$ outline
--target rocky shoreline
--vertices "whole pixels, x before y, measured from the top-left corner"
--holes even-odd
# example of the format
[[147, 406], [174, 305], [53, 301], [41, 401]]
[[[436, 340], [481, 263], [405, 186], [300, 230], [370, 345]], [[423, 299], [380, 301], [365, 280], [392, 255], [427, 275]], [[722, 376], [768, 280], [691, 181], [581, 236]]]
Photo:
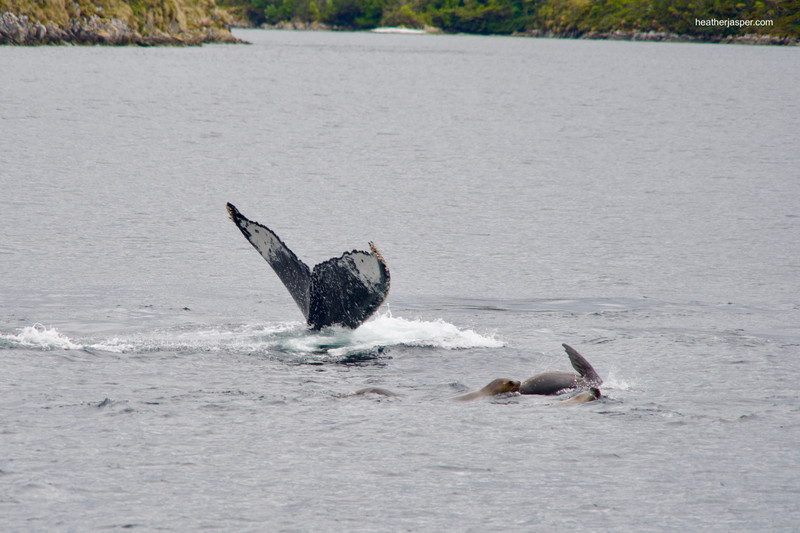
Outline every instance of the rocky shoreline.
[[231, 34], [228, 30], [210, 26], [195, 30], [165, 32], [157, 28], [145, 33], [131, 29], [126, 22], [118, 19], [103, 19], [97, 16], [79, 19], [71, 19], [68, 24], [62, 26], [52, 23], [44, 24], [25, 15], [19, 15], [9, 12], [0, 13], [0, 44], [19, 45], [62, 45], [66, 44], [87, 45], [105, 45], [120, 46], [129, 45], [152, 46], [195, 46], [207, 43], [244, 43]]
[[533, 30], [514, 34], [518, 36], [546, 38], [563, 38], [605, 40], [618, 40], [664, 42], [686, 42], [732, 44], [800, 46], [800, 39], [764, 35], [748, 34], [740, 36], [703, 36], [685, 35], [666, 32], [659, 32], [651, 31], [647, 32], [637, 31], [624, 32], [619, 30], [614, 32], [569, 32], [561, 34], [538, 30]]
[[[559, 33], [550, 31], [534, 30], [523, 32], [518, 32], [511, 35], [519, 37], [569, 39], [646, 41], [653, 42], [685, 42], [731, 44], [764, 45], [793, 46], [800, 46], [800, 39], [766, 35], [748, 34], [740, 36], [702, 36], [686, 35], [667, 32], [645, 31], [585, 32], [567, 32]], [[309, 31], [341, 31], [341, 29], [317, 22], [309, 23], [297, 21], [291, 22], [281, 22], [275, 25], [263, 24], [258, 28], [272, 30]], [[429, 34], [443, 34], [442, 29], [426, 26], [420, 29]], [[255, 28], [252, 24], [240, 23], [235, 22], [232, 27]]]

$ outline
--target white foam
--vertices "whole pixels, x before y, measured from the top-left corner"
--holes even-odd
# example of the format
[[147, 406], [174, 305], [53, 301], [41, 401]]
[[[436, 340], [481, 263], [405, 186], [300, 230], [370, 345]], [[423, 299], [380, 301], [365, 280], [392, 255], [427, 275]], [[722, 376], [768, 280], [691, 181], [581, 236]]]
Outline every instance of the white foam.
[[482, 335], [470, 329], [462, 329], [441, 319], [433, 321], [409, 320], [393, 316], [387, 313], [367, 322], [357, 329], [351, 332], [354, 343], [373, 343], [383, 345], [398, 345], [458, 349], [485, 347], [491, 348], [504, 346], [503, 342], [493, 337]]
[[30, 326], [19, 329], [17, 334], [0, 334], [0, 338], [3, 342], [15, 347], [35, 348], [45, 350], [57, 349], [70, 350], [79, 350], [84, 348], [82, 345], [72, 342], [70, 338], [60, 333], [54, 328], [50, 328], [38, 323]]
[[0, 335], [0, 341], [13, 347], [27, 348], [101, 351], [115, 353], [142, 353], [167, 351], [188, 352], [227, 352], [251, 354], [279, 354], [304, 357], [309, 356], [322, 360], [342, 358], [357, 355], [373, 356], [383, 349], [394, 346], [428, 347], [445, 349], [492, 348], [502, 347], [504, 343], [494, 337], [480, 334], [471, 329], [462, 329], [441, 319], [431, 321], [402, 319], [389, 313], [375, 317], [355, 330], [335, 327], [318, 332], [311, 331], [303, 324], [298, 322], [228, 326], [186, 326], [140, 333], [127, 338], [89, 339], [77, 343], [54, 328], [48, 328], [39, 324], [23, 328], [17, 334]]

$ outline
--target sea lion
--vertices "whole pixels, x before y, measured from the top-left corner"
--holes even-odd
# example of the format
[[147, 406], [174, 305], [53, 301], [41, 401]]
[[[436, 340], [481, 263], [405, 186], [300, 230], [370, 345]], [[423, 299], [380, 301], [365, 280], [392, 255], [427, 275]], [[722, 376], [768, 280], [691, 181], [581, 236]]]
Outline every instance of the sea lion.
[[519, 381], [503, 378], [499, 378], [494, 380], [478, 391], [473, 392], [453, 398], [454, 401], [470, 401], [481, 397], [492, 396], [500, 394], [515, 392], [519, 390], [520, 385]]
[[369, 243], [371, 252], [354, 250], [316, 265], [312, 270], [291, 251], [274, 232], [265, 226], [246, 218], [229, 202], [226, 207], [231, 219], [252, 245], [270, 265], [288, 290], [312, 329], [319, 330], [326, 326], [337, 325], [355, 329], [365, 321], [380, 307], [387, 297], [390, 285], [390, 273], [385, 261], [373, 243]]
[[525, 380], [521, 385], [519, 390], [520, 394], [529, 394], [552, 395], [568, 389], [598, 387], [603, 381], [587, 360], [571, 347], [566, 344], [562, 344], [568, 355], [572, 366], [578, 373], [559, 371], [543, 372]]
[[552, 405], [568, 405], [585, 403], [597, 400], [603, 397], [599, 389], [593, 386], [589, 389], [581, 392], [573, 396], [568, 399], [557, 402]]

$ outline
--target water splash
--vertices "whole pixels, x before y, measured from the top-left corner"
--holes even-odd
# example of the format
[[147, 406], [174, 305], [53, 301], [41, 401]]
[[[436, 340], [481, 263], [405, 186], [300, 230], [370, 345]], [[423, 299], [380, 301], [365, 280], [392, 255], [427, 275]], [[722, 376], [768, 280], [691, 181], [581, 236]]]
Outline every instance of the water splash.
[[392, 316], [387, 313], [365, 323], [356, 330], [336, 328], [328, 328], [322, 331], [285, 339], [281, 344], [281, 348], [288, 352], [324, 354], [335, 357], [346, 357], [377, 352], [387, 347], [397, 346], [426, 347], [448, 349], [461, 349], [481, 347], [501, 347], [505, 344], [496, 338], [479, 334], [472, 330], [463, 330], [441, 319], [434, 321], [410, 320]]
[[143, 354], [157, 352], [177, 352], [181, 353], [218, 352], [249, 354], [274, 357], [297, 362], [321, 362], [375, 359], [388, 348], [401, 346], [448, 349], [489, 348], [503, 347], [504, 343], [494, 337], [481, 334], [469, 329], [462, 329], [441, 319], [433, 321], [410, 320], [392, 316], [388, 313], [377, 317], [355, 330], [335, 327], [313, 332], [300, 322], [246, 325], [194, 326], [154, 330], [123, 338], [73, 340], [54, 328], [47, 328], [39, 324], [21, 329], [17, 334], [0, 335], [0, 344], [8, 347], [47, 350], [82, 350], [98, 352]]
[[470, 329], [462, 329], [441, 319], [433, 321], [409, 320], [386, 314], [364, 324], [358, 329], [351, 332], [355, 338], [368, 342], [382, 342], [391, 345], [398, 345], [428, 347], [451, 349], [460, 349], [484, 347], [489, 348], [498, 348], [504, 346], [503, 342], [494, 337], [480, 334]]
[[17, 334], [0, 334], [0, 346], [15, 348], [24, 348], [46, 350], [58, 349], [65, 350], [78, 350], [83, 349], [82, 345], [74, 343], [70, 338], [57, 331], [55, 328], [49, 328], [37, 322], [36, 324], [19, 329]]
[[610, 389], [624, 391], [628, 391], [632, 389], [632, 385], [628, 382], [620, 378], [616, 377], [614, 372], [609, 371], [606, 377], [604, 377], [604, 381], [600, 389]]

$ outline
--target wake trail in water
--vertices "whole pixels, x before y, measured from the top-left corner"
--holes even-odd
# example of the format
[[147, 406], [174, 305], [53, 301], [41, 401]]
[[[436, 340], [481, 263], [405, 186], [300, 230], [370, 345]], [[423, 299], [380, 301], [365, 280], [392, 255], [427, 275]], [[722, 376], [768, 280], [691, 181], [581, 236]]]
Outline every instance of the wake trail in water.
[[446, 349], [497, 348], [504, 346], [503, 342], [491, 336], [481, 334], [469, 329], [462, 329], [441, 319], [435, 321], [409, 320], [385, 314], [377, 317], [355, 330], [333, 327], [314, 332], [300, 322], [212, 326], [184, 326], [168, 329], [158, 329], [126, 337], [116, 337], [104, 339], [73, 339], [56, 329], [37, 324], [19, 329], [16, 333], [0, 334], [0, 348], [39, 350], [81, 350], [92, 352], [143, 354], [157, 352], [177, 352], [181, 353], [212, 352], [240, 353], [268, 356], [299, 362], [329, 362], [376, 358], [388, 348], [404, 346]]

